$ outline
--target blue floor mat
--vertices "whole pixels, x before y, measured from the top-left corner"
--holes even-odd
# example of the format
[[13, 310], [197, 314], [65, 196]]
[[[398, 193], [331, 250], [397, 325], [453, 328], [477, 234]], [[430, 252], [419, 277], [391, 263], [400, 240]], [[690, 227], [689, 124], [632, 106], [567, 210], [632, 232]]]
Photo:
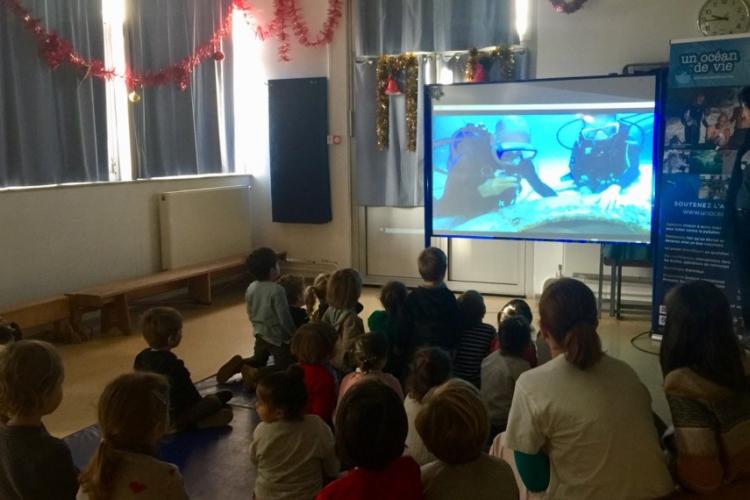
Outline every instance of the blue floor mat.
[[[250, 461], [249, 452], [253, 431], [258, 422], [258, 418], [254, 411], [240, 407], [235, 407], [233, 420], [230, 427], [186, 432], [166, 437], [160, 447], [157, 455], [159, 459], [178, 465], [184, 478], [186, 489], [192, 500], [235, 500], [252, 498], [255, 480], [255, 471]], [[100, 433], [97, 425], [93, 425], [64, 438], [72, 453], [75, 464], [81, 469], [86, 466], [95, 452], [100, 440]]]

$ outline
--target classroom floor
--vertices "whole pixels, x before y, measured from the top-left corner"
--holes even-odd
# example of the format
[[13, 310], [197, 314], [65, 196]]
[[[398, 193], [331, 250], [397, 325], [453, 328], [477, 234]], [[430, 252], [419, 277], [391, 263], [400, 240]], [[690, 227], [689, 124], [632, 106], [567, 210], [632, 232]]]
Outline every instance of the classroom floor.
[[[128, 337], [122, 336], [97, 337], [93, 340], [79, 345], [58, 345], [65, 363], [64, 399], [59, 409], [44, 420], [51, 434], [62, 437], [96, 422], [96, 400], [106, 384], [116, 376], [130, 370], [136, 354], [146, 346], [139, 333]], [[244, 305], [244, 289], [234, 286], [215, 293], [214, 305], [198, 306], [179, 300], [167, 304], [178, 308], [185, 317], [182, 343], [174, 352], [185, 361], [195, 381], [213, 375], [219, 366], [234, 354], [249, 354], [252, 350], [253, 340]], [[657, 356], [640, 352], [631, 345], [631, 338], [649, 329], [648, 316], [634, 316], [618, 321], [611, 318], [605, 313], [599, 329], [605, 351], [614, 357], [624, 360], [634, 368], [652, 394], [655, 411], [667, 422], [671, 421], [661, 386], [662, 379]], [[364, 319], [373, 311], [379, 308], [378, 289], [366, 287], [361, 300], [365, 308], [361, 315]], [[487, 323], [496, 324], [496, 313], [508, 299], [504, 297], [486, 296]], [[660, 347], [645, 337], [636, 342], [639, 347], [654, 352]], [[141, 304], [133, 310], [135, 318], [147, 305]], [[532, 307], [535, 311], [536, 304], [532, 302]]]

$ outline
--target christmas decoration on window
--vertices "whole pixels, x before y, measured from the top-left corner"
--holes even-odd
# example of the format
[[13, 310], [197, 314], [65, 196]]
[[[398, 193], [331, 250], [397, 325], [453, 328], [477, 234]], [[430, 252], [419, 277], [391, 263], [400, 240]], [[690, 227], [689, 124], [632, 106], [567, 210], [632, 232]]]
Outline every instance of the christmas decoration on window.
[[[389, 147], [389, 132], [390, 128], [389, 115], [391, 101], [390, 96], [405, 94], [407, 142], [407, 150], [414, 153], [417, 148], [418, 94], [419, 84], [419, 67], [417, 57], [413, 54], [404, 54], [396, 56], [381, 56], [377, 62], [376, 73], [377, 82], [376, 89], [376, 132], [378, 148], [382, 151]], [[403, 81], [403, 87], [399, 86], [399, 81]]]
[[473, 47], [469, 52], [465, 68], [465, 81], [470, 82], [480, 82], [487, 81], [486, 65], [491, 65], [495, 59], [500, 59], [500, 69], [503, 80], [512, 80], [515, 73], [515, 57], [510, 46], [505, 45], [496, 47], [488, 51], [480, 51]]
[[[330, 43], [339, 24], [343, 13], [342, 0], [329, 0], [326, 20], [321, 30], [313, 36], [301, 12], [298, 0], [274, 0], [274, 18], [266, 25], [259, 24], [249, 0], [234, 0], [211, 37], [195, 49], [193, 53], [177, 62], [155, 71], [138, 71], [128, 67], [123, 75], [110, 68], [106, 68], [103, 60], [87, 58], [77, 52], [70, 41], [63, 38], [57, 33], [44, 27], [43, 21], [22, 5], [22, 0], [0, 0], [0, 8], [5, 8], [19, 19], [25, 28], [35, 38], [40, 58], [54, 71], [63, 65], [69, 65], [85, 79], [89, 77], [104, 80], [123, 78], [131, 95], [138, 95], [136, 89], [156, 86], [175, 85], [183, 91], [188, 89], [195, 68], [207, 61], [221, 62], [226, 58], [222, 48], [222, 41], [231, 34], [233, 16], [237, 12], [243, 14], [247, 22], [254, 27], [257, 38], [264, 40], [274, 36], [279, 42], [278, 54], [281, 61], [291, 61], [290, 54], [292, 38], [289, 33], [290, 27], [300, 44], [306, 47], [320, 47]], [[138, 102], [140, 95], [137, 100], [130, 98], [131, 102]]]
[[581, 9], [587, 0], [550, 0], [555, 12], [568, 14], [572, 14]]

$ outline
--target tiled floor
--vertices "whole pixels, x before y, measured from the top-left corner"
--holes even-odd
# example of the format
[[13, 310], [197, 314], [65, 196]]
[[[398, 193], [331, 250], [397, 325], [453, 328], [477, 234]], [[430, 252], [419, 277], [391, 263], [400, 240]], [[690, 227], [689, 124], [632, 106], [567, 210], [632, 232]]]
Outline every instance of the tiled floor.
[[[138, 334], [128, 337], [121, 336], [101, 338], [79, 345], [59, 345], [65, 362], [66, 378], [64, 386], [65, 396], [61, 407], [45, 420], [49, 431], [58, 436], [64, 436], [95, 422], [97, 398], [108, 381], [131, 368], [134, 357], [146, 345]], [[182, 344], [176, 349], [177, 355], [184, 359], [195, 381], [214, 374], [219, 365], [234, 354], [249, 354], [252, 350], [252, 337], [244, 306], [243, 290], [235, 287], [216, 294], [215, 303], [209, 307], [181, 303], [173, 304], [184, 313], [185, 321]], [[637, 351], [630, 343], [630, 339], [649, 328], [648, 318], [644, 316], [618, 321], [608, 318], [606, 314], [599, 328], [605, 349], [610, 355], [625, 360], [635, 369], [651, 392], [656, 412], [665, 420], [670, 421], [666, 404], [661, 388], [661, 377], [657, 357]], [[361, 301], [364, 305], [363, 318], [379, 307], [377, 288], [366, 288]], [[486, 321], [494, 325], [497, 312], [508, 299], [488, 296]], [[659, 346], [646, 338], [637, 342], [640, 347], [657, 352]]]

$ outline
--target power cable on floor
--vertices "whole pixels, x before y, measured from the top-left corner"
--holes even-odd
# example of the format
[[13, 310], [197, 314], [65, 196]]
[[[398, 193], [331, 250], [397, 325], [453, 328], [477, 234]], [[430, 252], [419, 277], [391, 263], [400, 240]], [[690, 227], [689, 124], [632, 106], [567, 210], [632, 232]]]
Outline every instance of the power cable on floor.
[[644, 353], [652, 355], [659, 356], [659, 352], [655, 352], [647, 349], [642, 348], [636, 345], [636, 341], [645, 336], [651, 334], [651, 331], [646, 331], [637, 335], [630, 340], [632, 346], [637, 350]]

